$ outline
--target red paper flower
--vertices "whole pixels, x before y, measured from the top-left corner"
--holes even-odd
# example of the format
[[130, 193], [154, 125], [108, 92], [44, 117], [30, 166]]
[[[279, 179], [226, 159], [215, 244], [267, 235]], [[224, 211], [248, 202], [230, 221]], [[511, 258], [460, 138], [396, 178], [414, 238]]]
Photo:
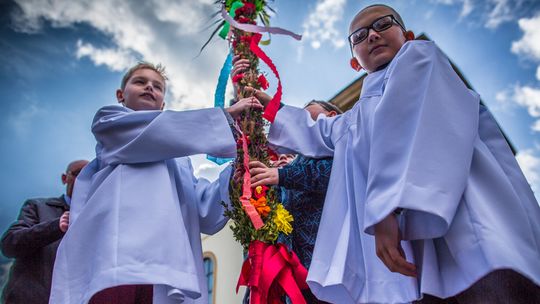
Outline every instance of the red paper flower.
[[243, 79], [244, 75], [245, 74], [241, 73], [236, 75], [232, 78], [232, 82], [235, 83], [236, 83]]
[[[241, 149], [243, 142], [242, 137], [241, 137], [239, 138], [238, 139], [236, 143], [238, 148], [239, 146]], [[248, 146], [251, 142], [249, 136], [247, 136], [247, 144]]]
[[279, 159], [279, 155], [269, 147], [266, 148], [266, 149], [268, 156], [271, 161], [277, 161]]
[[241, 36], [240, 39], [241, 42], [244, 42], [248, 44], [251, 42], [252, 37], [250, 36]]
[[257, 187], [253, 189], [252, 193], [252, 197], [253, 197], [258, 200], [259, 199], [266, 196], [266, 193], [269, 188], [267, 186], [263, 185], [261, 186], [257, 186]]
[[264, 90], [268, 89], [269, 85], [269, 84], [266, 78], [262, 73], [258, 78], [257, 81], [258, 83], [261, 87]]
[[245, 14], [248, 15], [250, 15], [254, 13], [256, 9], [255, 5], [252, 3], [244, 3], [243, 9]]
[[255, 21], [243, 16], [239, 16], [238, 18], [234, 18], [240, 23], [249, 24], [256, 24], [256, 22]]
[[245, 3], [244, 1], [244, 5], [236, 10], [235, 12], [235, 16], [244, 15], [246, 16], [254, 13], [256, 9], [255, 5], [251, 3]]

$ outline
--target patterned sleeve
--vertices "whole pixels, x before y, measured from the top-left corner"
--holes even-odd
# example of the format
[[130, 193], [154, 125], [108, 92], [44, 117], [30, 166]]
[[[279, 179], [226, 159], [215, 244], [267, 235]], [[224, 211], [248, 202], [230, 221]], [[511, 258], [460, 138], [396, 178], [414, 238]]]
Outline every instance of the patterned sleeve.
[[279, 178], [279, 185], [287, 189], [302, 190], [306, 191], [307, 190], [320, 193], [325, 193], [328, 185], [332, 166], [333, 158], [325, 158], [323, 159], [308, 159], [305, 161], [298, 161], [293, 163], [278, 170]]

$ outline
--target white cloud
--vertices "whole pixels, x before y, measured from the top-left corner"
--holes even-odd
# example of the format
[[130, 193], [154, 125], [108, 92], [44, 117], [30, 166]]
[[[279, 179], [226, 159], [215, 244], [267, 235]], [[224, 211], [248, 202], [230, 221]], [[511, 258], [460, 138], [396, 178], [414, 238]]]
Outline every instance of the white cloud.
[[530, 128], [536, 132], [540, 132], [540, 88], [528, 86], [515, 85], [513, 90], [501, 91], [496, 94], [496, 99], [498, 103], [501, 107], [503, 109], [513, 104], [526, 108], [529, 115], [537, 119]]
[[472, 16], [473, 17], [472, 21], [475, 22], [479, 20], [486, 28], [495, 29], [504, 23], [514, 21], [525, 13], [529, 13], [527, 5], [532, 1], [524, 0], [430, 0], [434, 3], [451, 6], [461, 5], [461, 9], [459, 17], [461, 21], [466, 17]]
[[7, 123], [14, 131], [18, 138], [23, 139], [27, 138], [29, 134], [32, 121], [37, 115], [41, 115], [47, 112], [44, 109], [40, 108], [37, 102], [32, 98], [28, 96], [23, 96], [23, 99], [27, 100], [26, 105], [23, 109], [18, 112], [10, 114], [7, 118]]
[[466, 17], [467, 16], [473, 11], [475, 7], [473, 3], [473, 0], [432, 0], [432, 3], [433, 2], [444, 5], [456, 5], [460, 4], [462, 5], [460, 14], [460, 18]]
[[154, 0], [155, 5], [154, 9], [157, 19], [163, 22], [169, 22], [178, 27], [178, 31], [182, 34], [197, 34], [205, 25], [204, 23], [210, 18], [205, 12], [204, 8], [209, 6], [215, 1], [209, 0], [188, 1], [174, 2], [166, 0]]
[[[540, 61], [540, 14], [535, 17], [529, 19], [525, 18], [519, 19], [518, 23], [520, 28], [524, 33], [523, 37], [519, 40], [512, 43], [511, 51], [515, 54], [520, 55], [525, 55], [530, 57], [535, 60]], [[537, 69], [537, 77], [540, 81], [540, 73]]]
[[82, 0], [78, 1], [60, 0], [43, 1], [39, 0], [15, 0], [20, 8], [11, 16], [17, 30], [28, 32], [37, 32], [46, 20], [54, 27], [74, 27], [83, 23], [91, 26], [110, 39], [111, 44], [104, 47], [89, 41], [77, 43], [75, 56], [79, 58], [88, 57], [97, 65], [104, 65], [114, 71], [123, 70], [133, 62], [133, 58], [165, 65], [169, 76], [167, 104], [167, 108], [182, 109], [208, 107], [213, 104], [213, 94], [221, 66], [226, 56], [227, 46], [224, 41], [216, 41], [208, 46], [200, 57], [196, 57], [199, 49], [210, 35], [210, 31], [201, 32], [210, 15], [218, 9], [213, 0], [195, 1], [178, 1], [174, 2], [163, 0], [139, 1], [107, 0]]
[[303, 33], [303, 38], [305, 42], [309, 42], [312, 48], [316, 49], [320, 48], [323, 43], [330, 43], [336, 48], [342, 48], [346, 43], [345, 34], [337, 30], [336, 23], [342, 19], [346, 2], [346, 0], [319, 0], [312, 11], [309, 14], [303, 23], [304, 32]]
[[518, 106], [514, 101], [512, 98], [513, 98], [513, 90], [508, 89], [496, 93], [495, 98], [497, 102], [493, 105], [491, 107], [492, 110], [499, 112], [511, 112], [514, 108]]
[[[522, 107], [526, 108], [530, 116], [537, 119], [530, 128], [534, 131], [540, 133], [540, 87], [528, 85], [522, 85], [516, 84], [511, 92], [505, 91], [497, 93], [496, 100], [501, 104], [509, 100]], [[525, 18], [519, 19], [518, 23], [523, 33], [523, 38], [513, 42], [511, 48], [512, 53], [521, 56], [525, 56], [536, 62], [540, 62], [540, 13], [534, 17], [529, 19]], [[540, 81], [540, 66], [538, 65], [535, 76]]]
[[523, 172], [531, 186], [538, 200], [540, 196], [540, 157], [531, 149], [522, 151], [517, 154], [516, 158]]
[[495, 29], [501, 24], [505, 22], [513, 20], [515, 18], [513, 12], [513, 7], [508, 0], [491, 0], [488, 5], [494, 5], [494, 7], [488, 15], [485, 25], [488, 28]]
[[516, 86], [514, 89], [513, 99], [520, 105], [527, 108], [529, 114], [534, 117], [540, 117], [540, 89], [527, 86]]
[[132, 56], [129, 51], [120, 49], [113, 49], [111, 48], [107, 49], [103, 48], [101, 49], [97, 48], [90, 44], [85, 43], [78, 39], [77, 44], [76, 57], [79, 59], [84, 57], [88, 57], [97, 65], [104, 65], [108, 67], [114, 71], [122, 71], [127, 69], [135, 63], [136, 63], [136, 59]]
[[536, 132], [540, 132], [540, 120], [537, 120], [531, 127], [532, 130]]
[[474, 7], [472, 0], [464, 0], [463, 3], [462, 9], [460, 14], [460, 18], [466, 17], [467, 16], [473, 11]]

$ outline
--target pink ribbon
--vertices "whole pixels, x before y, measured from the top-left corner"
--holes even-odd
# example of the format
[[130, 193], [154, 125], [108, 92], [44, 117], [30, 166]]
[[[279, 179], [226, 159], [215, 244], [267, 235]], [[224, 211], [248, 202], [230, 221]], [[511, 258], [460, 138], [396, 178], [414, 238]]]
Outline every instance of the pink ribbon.
[[247, 139], [246, 135], [242, 132], [242, 137], [243, 159], [243, 163], [245, 171], [243, 178], [243, 191], [242, 195], [239, 199], [243, 206], [244, 210], [250, 219], [253, 225], [256, 230], [260, 229], [264, 224], [259, 214], [254, 206], [250, 202], [251, 194], [251, 181], [250, 183], [251, 176], [249, 170], [249, 157], [247, 143]]
[[284, 294], [288, 295], [293, 304], [305, 304], [306, 302], [302, 294], [301, 289], [308, 289], [306, 281], [307, 275], [307, 269], [300, 263], [299, 259], [294, 252], [288, 251], [283, 244], [272, 245], [258, 241], [254, 241], [250, 243], [248, 251], [248, 257], [244, 262], [238, 282], [236, 292], [240, 286], [248, 286], [250, 289], [250, 304], [282, 303], [281, 298]]
[[253, 53], [269, 66], [271, 70], [274, 74], [278, 81], [277, 89], [276, 93], [271, 100], [267, 106], [263, 114], [263, 117], [272, 123], [273, 123], [276, 115], [279, 108], [282, 95], [282, 87], [279, 74], [275, 66], [272, 61], [262, 50], [258, 45], [262, 37], [261, 33], [254, 33], [251, 39], [250, 49]]
[[287, 30], [277, 27], [273, 27], [259, 26], [251, 24], [247, 24], [239, 23], [232, 18], [227, 12], [224, 5], [221, 11], [222, 17], [232, 26], [243, 31], [254, 33], [258, 33], [267, 32], [273, 34], [287, 35], [297, 40], [301, 40], [302, 35], [297, 34]]

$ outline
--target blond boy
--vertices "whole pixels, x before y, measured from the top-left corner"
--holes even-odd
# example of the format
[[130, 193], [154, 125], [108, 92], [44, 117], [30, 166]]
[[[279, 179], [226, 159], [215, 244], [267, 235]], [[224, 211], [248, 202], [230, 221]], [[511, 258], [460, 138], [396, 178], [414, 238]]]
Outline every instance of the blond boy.
[[207, 303], [207, 288], [203, 270], [200, 233], [213, 234], [222, 228], [227, 220], [223, 215], [222, 201], [228, 202], [229, 166], [222, 172], [218, 180], [212, 183], [194, 177], [189, 155], [206, 153], [222, 157], [235, 157], [236, 146], [227, 117], [230, 113], [234, 118], [245, 106], [261, 107], [255, 100], [245, 99], [225, 111], [221, 109], [208, 109], [189, 111], [163, 111], [166, 80], [161, 67], [142, 62], [129, 70], [116, 94], [120, 106], [105, 106], [96, 113], [92, 126], [92, 131], [97, 140], [96, 157], [80, 174], [74, 194], [70, 227], [59, 248], [54, 271], [50, 303], [138, 303]]

